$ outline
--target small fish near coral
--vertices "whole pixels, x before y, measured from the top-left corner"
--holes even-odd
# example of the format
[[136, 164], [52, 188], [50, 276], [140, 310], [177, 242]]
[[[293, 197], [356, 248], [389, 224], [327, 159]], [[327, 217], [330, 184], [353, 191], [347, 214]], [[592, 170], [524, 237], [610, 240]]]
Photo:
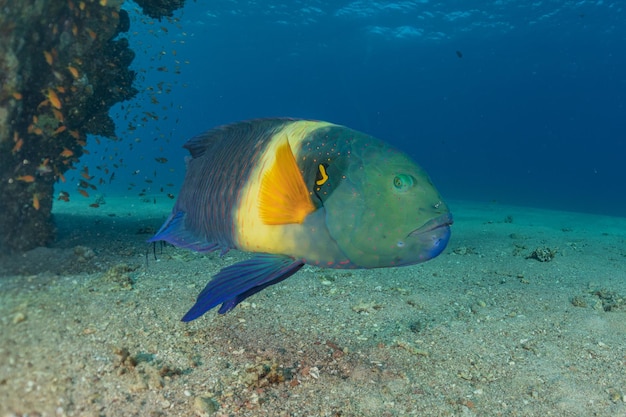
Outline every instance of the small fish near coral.
[[438, 256], [448, 244], [452, 216], [425, 171], [404, 154], [378, 139], [343, 126], [320, 121], [276, 118], [246, 121], [219, 127], [191, 139], [184, 146], [191, 154], [184, 182], [171, 214], [150, 242], [165, 241], [179, 247], [201, 252], [236, 249], [255, 253], [252, 258], [224, 268], [216, 274], [199, 295], [195, 304], [181, 319], [186, 322], [194, 320], [221, 303], [218, 313], [225, 314], [246, 298], [293, 275], [305, 264], [339, 269], [395, 267], [423, 262]]

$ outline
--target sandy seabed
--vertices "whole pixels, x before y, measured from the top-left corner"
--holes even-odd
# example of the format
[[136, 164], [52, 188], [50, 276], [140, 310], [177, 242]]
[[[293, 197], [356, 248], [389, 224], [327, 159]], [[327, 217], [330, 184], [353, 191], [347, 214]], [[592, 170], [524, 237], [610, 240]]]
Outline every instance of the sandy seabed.
[[537, 416], [626, 416], [626, 219], [492, 204], [451, 201], [455, 222], [449, 248], [435, 260], [411, 267], [361, 271], [325, 270], [306, 266], [293, 277], [254, 296], [223, 317], [212, 311], [190, 324], [179, 321], [214, 272], [249, 255], [234, 251], [221, 258], [216, 254], [203, 255], [171, 247], [157, 248], [157, 261], [145, 240], [161, 225], [173, 203], [111, 197], [96, 210], [80, 203], [59, 204], [55, 209], [59, 240], [52, 248], [39, 248], [23, 255], [0, 258], [0, 416]]

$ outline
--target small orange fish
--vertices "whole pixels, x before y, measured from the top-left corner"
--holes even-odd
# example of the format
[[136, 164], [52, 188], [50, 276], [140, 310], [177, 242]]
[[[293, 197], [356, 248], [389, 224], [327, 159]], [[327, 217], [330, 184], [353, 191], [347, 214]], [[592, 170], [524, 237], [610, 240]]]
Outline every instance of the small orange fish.
[[86, 28], [86, 30], [88, 34], [92, 40], [95, 40], [97, 36], [96, 32], [89, 28]]
[[56, 93], [53, 89], [48, 89], [47, 92], [47, 97], [53, 107], [59, 110], [63, 107], [61, 101]]
[[37, 194], [33, 194], [33, 198], [32, 205], [35, 210], [39, 210], [40, 206], [40, 204], [39, 199]]
[[15, 100], [21, 100], [23, 97], [21, 93], [19, 92], [13, 92], [12, 95]]
[[52, 111], [54, 115], [55, 119], [61, 123], [64, 123], [64, 117], [62, 113], [58, 110], [54, 108], [52, 108]]
[[69, 150], [71, 149], [64, 148], [64, 149], [60, 154], [60, 156], [67, 158], [68, 158], [74, 155], [73, 151]]
[[52, 65], [53, 63], [53, 57], [52, 53], [48, 51], [44, 51], [43, 53], [46, 61], [49, 64], [47, 65]]
[[41, 175], [48, 174], [52, 172], [52, 168], [49, 165], [49, 158], [46, 158], [37, 168], [37, 172]]
[[[12, 150], [13, 155], [14, 154], [18, 152], [19, 152], [23, 145], [23, 139], [21, 138], [17, 138], [17, 140], [16, 139], [15, 144]], [[16, 136], [17, 137], [17, 132], [14, 136], [14, 140]]]
[[53, 135], [56, 135], [65, 131], [67, 126], [63, 125], [59, 127], [53, 132]]
[[24, 175], [16, 177], [16, 180], [28, 183], [31, 183], [35, 181], [35, 177], [32, 175]]
[[96, 208], [100, 207], [99, 206], [99, 204], [97, 203], [93, 203], [89, 205], [89, 207]]
[[83, 196], [87, 198], [89, 197], [89, 196], [88, 192], [82, 189], [79, 189], [78, 192]]
[[67, 68], [69, 72], [70, 72], [74, 79], [78, 79], [79, 77], [79, 71], [74, 67], [70, 65]]
[[87, 167], [83, 167], [85, 168], [81, 171], [80, 175], [87, 180], [91, 180], [93, 177], [89, 175], [88, 169]]
[[44, 106], [48, 106], [50, 103], [51, 102], [47, 99], [46, 99], [42, 101], [38, 104], [37, 109], [38, 110], [42, 107]]

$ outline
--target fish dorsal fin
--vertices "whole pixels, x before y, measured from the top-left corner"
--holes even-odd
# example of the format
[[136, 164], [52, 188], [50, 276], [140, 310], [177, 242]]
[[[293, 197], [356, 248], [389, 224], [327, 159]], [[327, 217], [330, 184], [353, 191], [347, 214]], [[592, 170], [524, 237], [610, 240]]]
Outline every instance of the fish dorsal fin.
[[188, 140], [183, 147], [187, 149], [190, 153], [192, 158], [199, 158], [203, 156], [205, 152], [213, 146], [223, 138], [225, 129], [221, 128], [216, 128], [198, 135]]
[[256, 119], [219, 126], [198, 135], [188, 140], [184, 146], [190, 153], [193, 159], [199, 158], [207, 153], [211, 154], [211, 149], [224, 142], [241, 141], [248, 137], [263, 137], [270, 134], [276, 129], [282, 128], [286, 123], [293, 123], [297, 119], [279, 118], [269, 118], [267, 119]]
[[265, 173], [262, 179], [259, 198], [259, 209], [261, 220], [268, 225], [274, 225], [296, 223], [302, 223], [308, 214], [314, 211], [315, 207], [311, 200], [310, 194], [305, 183], [286, 137], [284, 141], [277, 146], [274, 163]]

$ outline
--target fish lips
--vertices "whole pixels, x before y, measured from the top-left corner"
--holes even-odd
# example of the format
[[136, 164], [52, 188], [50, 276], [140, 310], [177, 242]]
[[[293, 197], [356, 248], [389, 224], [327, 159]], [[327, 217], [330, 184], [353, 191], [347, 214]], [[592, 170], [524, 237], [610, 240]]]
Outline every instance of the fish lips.
[[440, 228], [448, 228], [449, 231], [449, 226], [453, 224], [453, 219], [451, 213], [445, 213], [428, 221], [423, 225], [409, 233], [408, 237], [416, 236], [422, 234], [427, 233]]
[[412, 238], [420, 240], [424, 246], [429, 247], [427, 254], [428, 259], [432, 259], [441, 253], [447, 245], [451, 234], [450, 227], [453, 223], [453, 219], [451, 213], [445, 213], [428, 221], [423, 225], [407, 234], [407, 238]]

